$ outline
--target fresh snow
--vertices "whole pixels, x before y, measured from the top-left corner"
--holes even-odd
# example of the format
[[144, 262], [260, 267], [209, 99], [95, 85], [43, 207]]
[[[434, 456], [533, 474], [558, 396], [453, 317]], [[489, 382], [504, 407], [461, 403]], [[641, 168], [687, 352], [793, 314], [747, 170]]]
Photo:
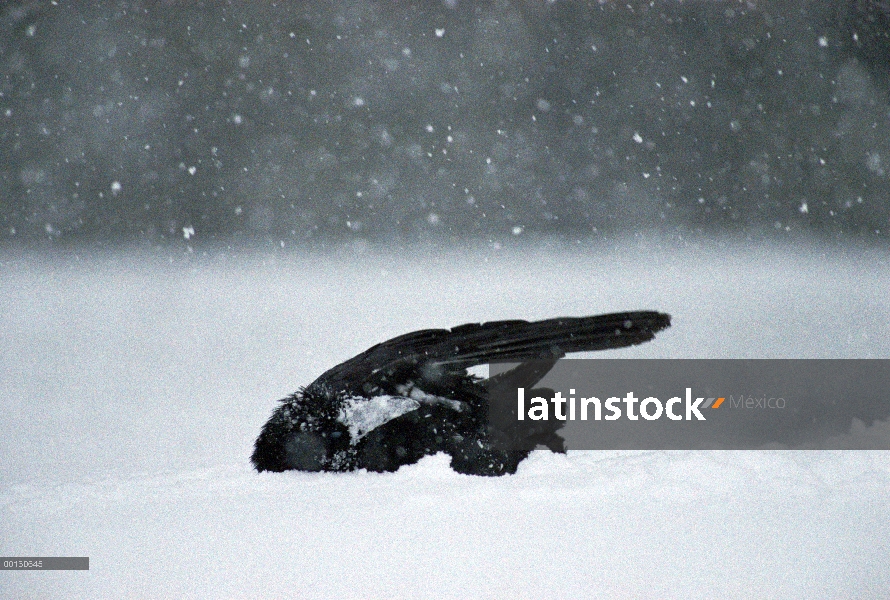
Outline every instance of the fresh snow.
[[[649, 358], [890, 358], [890, 273], [886, 253], [866, 248], [808, 245], [662, 244], [637, 241], [613, 245], [429, 251], [378, 252], [361, 245], [334, 253], [227, 253], [153, 254], [133, 251], [92, 255], [0, 254], [0, 556], [90, 556], [90, 572], [0, 572], [0, 596], [14, 598], [394, 597], [773, 598], [883, 598], [890, 587], [890, 454], [881, 451], [607, 452], [533, 453], [514, 476], [488, 479], [455, 474], [442, 454], [391, 474], [255, 473], [248, 464], [253, 441], [279, 400], [334, 365], [379, 342], [416, 329], [508, 318], [532, 319], [654, 308], [673, 314], [673, 326], [648, 344], [599, 356]], [[886, 423], [871, 434], [887, 435]]]
[[349, 398], [344, 401], [337, 420], [349, 429], [353, 445], [375, 428], [419, 407], [421, 402], [405, 397], [380, 395], [370, 398]]

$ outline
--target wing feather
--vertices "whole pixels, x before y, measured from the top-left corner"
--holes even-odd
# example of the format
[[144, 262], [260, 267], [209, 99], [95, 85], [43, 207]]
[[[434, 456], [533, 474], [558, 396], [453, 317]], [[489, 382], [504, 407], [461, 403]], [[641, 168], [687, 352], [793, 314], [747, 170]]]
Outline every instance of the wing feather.
[[449, 372], [458, 372], [473, 366], [498, 361], [515, 361], [563, 358], [567, 353], [619, 348], [640, 344], [653, 339], [656, 333], [670, 326], [670, 315], [651, 311], [638, 311], [583, 317], [566, 317], [533, 322], [515, 320], [465, 324], [449, 330], [441, 329], [422, 330], [397, 337], [377, 345], [326, 372], [309, 386], [324, 386], [330, 389], [358, 394], [394, 374], [406, 371], [421, 373], [428, 368], [444, 369]]

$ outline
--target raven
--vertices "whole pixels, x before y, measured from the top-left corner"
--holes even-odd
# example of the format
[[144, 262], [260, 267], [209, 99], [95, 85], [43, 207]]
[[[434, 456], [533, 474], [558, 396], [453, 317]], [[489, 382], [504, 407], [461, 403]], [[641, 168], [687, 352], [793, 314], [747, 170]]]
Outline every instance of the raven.
[[[617, 348], [644, 343], [671, 324], [669, 314], [643, 311], [592, 316], [558, 318], [534, 322], [516, 320], [466, 324], [454, 328], [417, 331], [383, 342], [325, 372], [314, 382], [282, 400], [256, 440], [252, 460], [257, 471], [349, 471], [359, 469], [380, 472], [396, 470], [403, 465], [412, 464], [424, 456], [444, 452], [452, 456], [451, 467], [460, 473], [493, 476], [516, 472], [517, 466], [539, 444], [558, 452], [565, 452], [564, 441], [556, 432], [561, 422], [517, 421], [514, 404], [488, 401], [502, 390], [533, 387], [567, 353]], [[520, 363], [509, 371], [484, 379], [469, 374], [466, 369], [497, 361]], [[547, 395], [552, 390], [530, 390], [533, 395]]]

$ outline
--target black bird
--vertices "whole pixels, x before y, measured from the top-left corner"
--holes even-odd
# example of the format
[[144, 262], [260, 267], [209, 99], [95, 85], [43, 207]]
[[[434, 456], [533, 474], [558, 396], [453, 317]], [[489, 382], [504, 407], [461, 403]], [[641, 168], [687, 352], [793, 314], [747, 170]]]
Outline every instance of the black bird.
[[[457, 472], [480, 475], [514, 474], [519, 463], [539, 444], [558, 452], [565, 452], [564, 441], [556, 432], [562, 423], [551, 421], [517, 421], [513, 403], [497, 403], [498, 409], [491, 407], [488, 399], [501, 389], [534, 386], [567, 353], [617, 348], [644, 343], [670, 324], [670, 315], [646, 311], [573, 318], [559, 318], [535, 322], [516, 320], [462, 325], [449, 330], [423, 330], [403, 335], [377, 345], [322, 374], [317, 380], [281, 401], [256, 441], [252, 461], [257, 471], [349, 471], [362, 468], [378, 472], [398, 470], [399, 466], [416, 463], [421, 457], [444, 451], [452, 457], [451, 465]], [[519, 367], [485, 380], [468, 374], [467, 368], [498, 361], [520, 362]], [[535, 396], [550, 390], [529, 390]]]

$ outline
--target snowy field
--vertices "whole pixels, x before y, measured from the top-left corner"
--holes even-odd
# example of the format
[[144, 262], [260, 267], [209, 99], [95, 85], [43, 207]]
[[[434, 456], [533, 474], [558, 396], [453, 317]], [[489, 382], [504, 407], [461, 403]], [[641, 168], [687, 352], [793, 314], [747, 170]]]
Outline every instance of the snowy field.
[[90, 572], [0, 572], [0, 598], [326, 597], [785, 598], [885, 598], [890, 585], [890, 454], [883, 452], [571, 452], [566, 457], [536, 451], [514, 476], [492, 479], [456, 475], [441, 454], [393, 474], [255, 474], [248, 461], [253, 441], [279, 399], [335, 364], [384, 339], [416, 329], [507, 318], [531, 319], [653, 308], [673, 315], [673, 326], [648, 345], [599, 355], [650, 358], [890, 358], [890, 254], [869, 249], [796, 245], [775, 246], [646, 244], [635, 242], [617, 245], [388, 252], [360, 248], [324, 254], [225, 252], [182, 254], [127, 252], [86, 255], [0, 255], [0, 556], [90, 556]]

